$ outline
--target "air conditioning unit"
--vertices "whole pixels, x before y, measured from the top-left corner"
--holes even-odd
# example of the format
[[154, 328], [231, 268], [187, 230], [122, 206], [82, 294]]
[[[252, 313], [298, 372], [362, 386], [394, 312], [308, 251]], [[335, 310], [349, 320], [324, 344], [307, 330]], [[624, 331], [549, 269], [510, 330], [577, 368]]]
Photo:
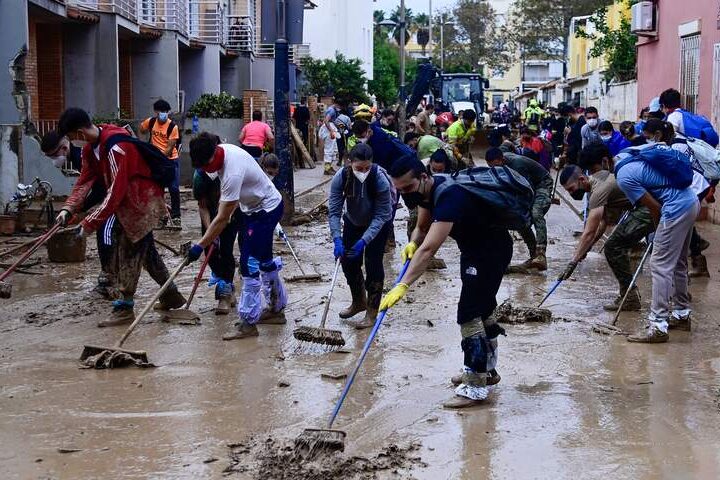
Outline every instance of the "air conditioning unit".
[[640, 35], [653, 33], [656, 29], [655, 22], [655, 7], [653, 1], [641, 1], [632, 6], [632, 10], [631, 31], [636, 34]]

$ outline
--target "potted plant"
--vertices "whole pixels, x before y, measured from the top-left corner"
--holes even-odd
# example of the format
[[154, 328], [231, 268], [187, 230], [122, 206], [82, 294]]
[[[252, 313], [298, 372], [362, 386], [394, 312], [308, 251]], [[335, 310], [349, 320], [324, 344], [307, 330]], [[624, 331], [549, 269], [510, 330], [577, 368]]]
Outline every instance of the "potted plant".
[[216, 134], [225, 142], [238, 145], [238, 136], [242, 127], [243, 105], [242, 100], [226, 92], [222, 92], [219, 94], [204, 94], [188, 109], [188, 117], [198, 117], [198, 127], [199, 131], [207, 131]]

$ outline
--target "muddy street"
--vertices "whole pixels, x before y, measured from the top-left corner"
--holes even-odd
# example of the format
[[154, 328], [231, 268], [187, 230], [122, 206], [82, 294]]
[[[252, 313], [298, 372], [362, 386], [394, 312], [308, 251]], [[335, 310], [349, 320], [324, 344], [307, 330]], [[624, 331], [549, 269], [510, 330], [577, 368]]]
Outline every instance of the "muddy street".
[[[334, 427], [347, 431], [346, 451], [311, 466], [288, 466], [287, 447], [304, 428], [324, 426], [368, 333], [345, 326], [337, 316], [351, 296], [341, 275], [329, 310], [328, 327], [340, 329], [348, 344], [333, 354], [299, 348], [291, 333], [296, 326], [318, 324], [333, 268], [332, 243], [325, 221], [285, 228], [307, 271], [321, 273], [323, 282], [289, 283], [288, 325], [260, 327], [260, 337], [230, 342], [220, 340], [237, 317], [214, 315], [213, 291], [203, 281], [192, 306], [202, 316], [200, 325], [167, 324], [152, 312], [127, 341], [126, 348], [146, 350], [154, 369], [81, 370], [78, 360], [84, 344], [113, 344], [124, 329], [95, 327], [110, 305], [91, 296], [99, 264], [91, 241], [85, 264], [51, 264], [41, 248], [42, 275], [13, 275], [13, 297], [2, 302], [0, 365], [0, 468], [7, 479], [384, 478], [449, 479], [499, 478], [633, 478], [720, 478], [720, 383], [718, 266], [719, 228], [701, 223], [701, 234], [711, 242], [709, 254], [713, 279], [692, 279], [694, 327], [691, 333], [673, 331], [669, 343], [654, 345], [630, 344], [622, 335], [608, 336], [592, 332], [592, 322], [613, 320], [601, 307], [616, 294], [617, 287], [602, 254], [590, 253], [571, 280], [562, 284], [543, 306], [552, 311], [554, 321], [506, 324], [507, 336], [500, 339], [498, 370], [503, 378], [485, 406], [459, 411], [444, 410], [440, 404], [453, 395], [450, 379], [463, 366], [459, 331], [454, 319], [460, 286], [458, 249], [450, 239], [438, 253], [449, 268], [427, 273], [400, 304], [390, 311]], [[576, 240], [572, 234], [583, 225], [565, 205], [552, 207], [548, 215], [549, 242], [547, 274], [505, 276], [497, 303], [509, 299], [514, 306], [536, 306], [563, 268]], [[183, 203], [183, 232], [159, 232], [159, 239], [173, 245], [199, 237], [199, 222], [193, 201]], [[394, 222], [398, 248], [385, 256], [386, 288], [398, 272], [400, 247], [405, 243], [407, 210], [402, 209]], [[617, 326], [633, 332], [648, 310], [650, 281], [647, 267], [639, 280], [644, 312], [623, 313]], [[285, 264], [282, 274], [286, 278], [300, 273], [285, 245], [275, 241]], [[157, 285], [143, 272], [137, 303], [144, 307]], [[177, 285], [188, 294], [198, 263], [182, 271]], [[297, 202], [308, 209], [322, 200], [328, 185]], [[182, 258], [160, 249], [169, 269], [177, 266]], [[523, 243], [516, 240], [514, 260], [527, 258]]]

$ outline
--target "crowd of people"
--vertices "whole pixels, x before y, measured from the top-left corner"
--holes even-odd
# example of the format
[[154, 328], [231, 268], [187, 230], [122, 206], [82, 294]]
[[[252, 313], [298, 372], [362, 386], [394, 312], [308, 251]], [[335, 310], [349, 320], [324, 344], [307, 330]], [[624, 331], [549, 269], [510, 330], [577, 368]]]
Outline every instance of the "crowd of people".
[[[688, 254], [690, 258], [690, 276], [709, 276], [702, 251], [709, 246], [694, 227], [701, 201], [711, 197], [717, 179], [702, 148], [717, 148], [717, 134], [699, 117], [682, 109], [680, 93], [667, 89], [643, 111], [638, 122], [622, 122], [617, 129], [592, 106], [582, 110], [565, 103], [548, 112], [534, 100], [523, 113], [520, 129], [498, 124], [489, 132], [488, 167], [477, 167], [469, 150], [477, 134], [477, 112], [467, 109], [452, 119], [427, 104], [408, 120], [406, 132], [397, 132], [397, 116], [393, 110], [376, 111], [364, 103], [353, 108], [330, 104], [318, 123], [318, 137], [323, 141], [323, 173], [333, 176], [329, 194], [329, 228], [335, 262], [340, 262], [351, 293], [351, 304], [339, 313], [355, 329], [371, 328], [379, 312], [397, 304], [427, 269], [446, 267], [435, 255], [449, 236], [457, 243], [462, 285], [457, 310], [464, 361], [461, 374], [453, 378], [456, 394], [444, 406], [459, 409], [482, 402], [500, 379], [497, 369], [498, 336], [505, 332], [496, 320], [496, 296], [504, 275], [548, 270], [546, 217], [559, 185], [574, 199], [585, 201], [584, 228], [572, 257], [556, 280], [568, 280], [596, 242], [612, 227], [603, 252], [619, 286], [616, 300], [605, 307], [609, 310], [639, 311], [643, 305], [633, 278], [630, 256], [633, 249], [651, 250], [652, 297], [646, 326], [627, 340], [650, 343], [669, 341], [668, 329], [691, 329], [691, 307], [688, 289]], [[134, 320], [134, 297], [142, 267], [161, 285], [170, 277], [153, 241], [153, 230], [167, 213], [163, 189], [170, 188], [170, 220], [179, 222], [177, 158], [182, 141], [178, 127], [168, 117], [170, 106], [163, 101], [155, 103], [156, 116], [142, 122], [140, 132], [149, 132], [154, 151], [122, 127], [94, 124], [87, 112], [73, 107], [62, 114], [57, 129], [43, 140], [43, 151], [61, 165], [73, 148], [80, 149], [80, 176], [56, 221], [64, 225], [83, 212], [89, 212], [80, 222], [76, 233], [84, 237], [96, 231], [102, 270], [97, 289], [112, 302], [112, 312], [99, 326], [124, 325]], [[228, 314], [237, 303], [237, 323], [222, 339], [231, 340], [258, 336], [258, 324], [284, 324], [288, 293], [279, 274], [283, 261], [273, 253], [273, 239], [285, 205], [273, 179], [279, 168], [277, 156], [264, 152], [273, 142], [272, 132], [258, 111], [239, 134], [240, 147], [224, 142], [212, 132], [201, 132], [189, 142], [189, 155], [194, 169], [193, 186], [203, 234], [188, 250], [187, 263], [209, 254], [218, 314]], [[400, 253], [408, 271], [383, 297], [386, 286], [383, 257], [394, 234], [393, 223], [401, 201], [409, 209], [408, 238]], [[509, 230], [517, 230], [530, 253], [526, 261], [511, 266], [513, 243]], [[160, 298], [157, 309], [180, 309], [186, 300], [173, 285]], [[304, 114], [293, 116], [303, 137], [314, 134]], [[235, 268], [241, 277], [239, 299], [235, 291]], [[241, 253], [236, 261], [234, 246], [237, 241]]]

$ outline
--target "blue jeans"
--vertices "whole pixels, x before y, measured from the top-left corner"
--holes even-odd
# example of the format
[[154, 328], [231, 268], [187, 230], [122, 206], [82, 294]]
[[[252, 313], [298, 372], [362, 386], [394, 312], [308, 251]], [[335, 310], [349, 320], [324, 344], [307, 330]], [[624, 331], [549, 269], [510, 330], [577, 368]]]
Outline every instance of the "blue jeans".
[[273, 242], [274, 230], [283, 215], [283, 201], [276, 208], [268, 212], [264, 210], [253, 214], [242, 214], [242, 227], [240, 231], [241, 244], [240, 249], [240, 276], [258, 278], [261, 270], [265, 272], [275, 271], [277, 267], [273, 261]]
[[174, 160], [174, 170], [175, 174], [174, 179], [172, 185], [168, 189], [170, 194], [171, 206], [171, 218], [181, 218], [180, 203], [180, 191], [179, 187], [180, 179], [180, 170], [179, 166], [180, 158]]

